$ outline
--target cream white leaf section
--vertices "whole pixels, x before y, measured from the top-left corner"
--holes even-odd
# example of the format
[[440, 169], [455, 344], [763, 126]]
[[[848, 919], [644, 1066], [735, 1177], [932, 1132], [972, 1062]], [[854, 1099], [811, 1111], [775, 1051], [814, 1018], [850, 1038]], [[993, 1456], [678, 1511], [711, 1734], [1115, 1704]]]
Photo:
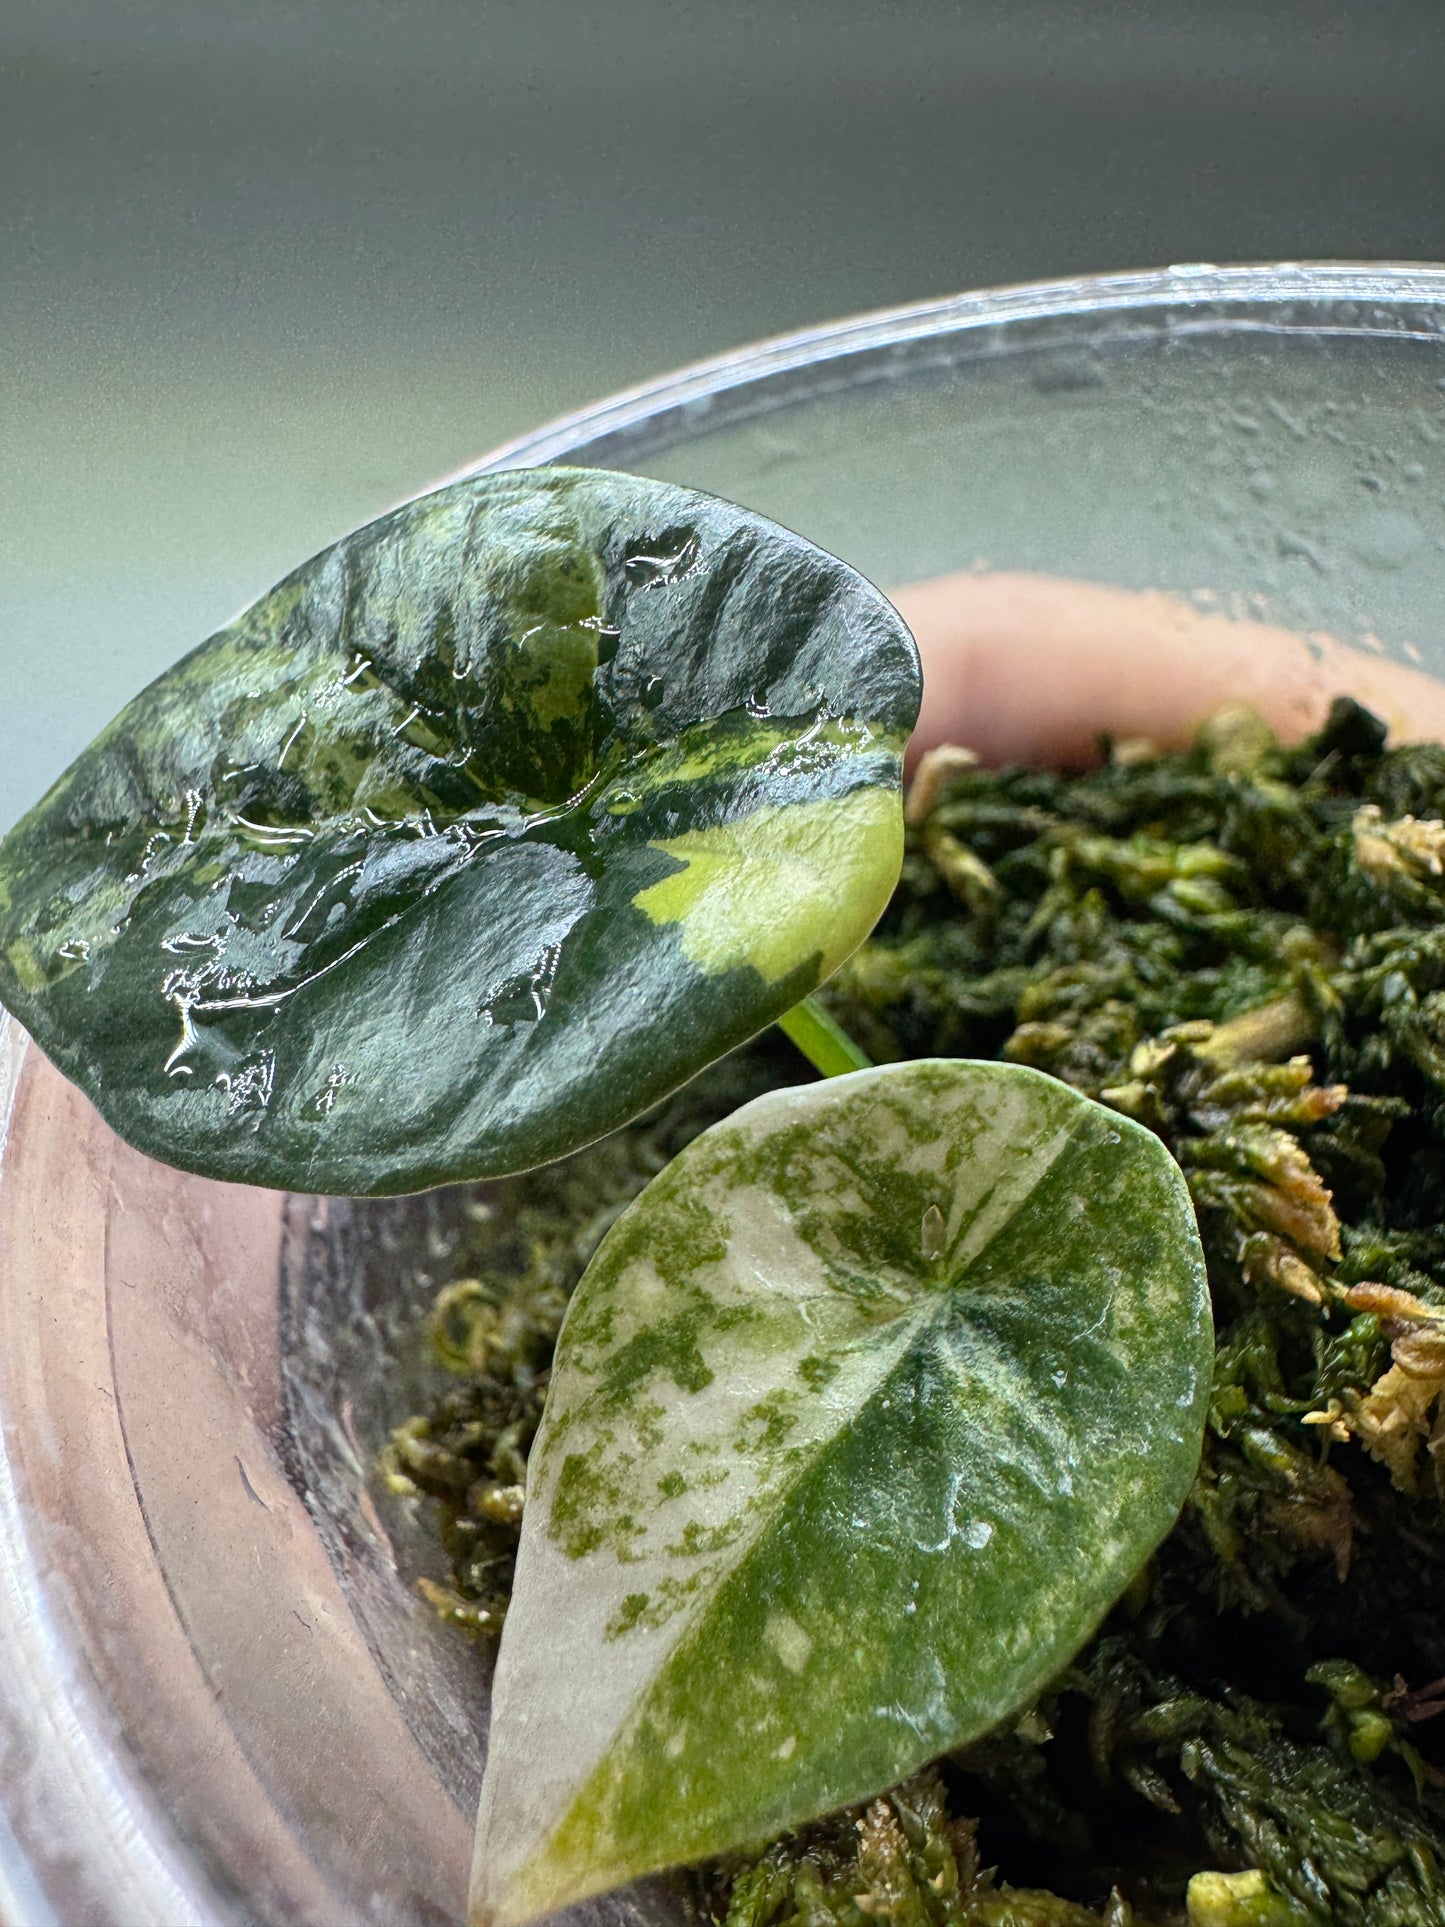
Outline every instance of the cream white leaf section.
[[713, 975], [751, 964], [768, 984], [778, 984], [816, 956], [820, 980], [830, 975], [875, 925], [898, 880], [903, 848], [901, 801], [896, 793], [868, 786], [836, 799], [765, 807], [735, 822], [688, 831], [650, 846], [681, 861], [682, 869], [640, 893], [633, 901], [656, 925], [677, 925], [685, 954], [700, 970]]
[[[1066, 1658], [1170, 1522], [1197, 1458], [1209, 1343], [1201, 1264], [1182, 1181], [1156, 1140], [1036, 1072], [939, 1060], [862, 1073], [764, 1097], [694, 1142], [617, 1222], [579, 1286], [559, 1343], [551, 1394], [530, 1470], [522, 1550], [495, 1682], [490, 1753], [479, 1818], [471, 1911], [476, 1922], [517, 1923], [644, 1871], [759, 1836], [870, 1790], [1006, 1710], [1010, 1697]], [[1021, 1601], [1008, 1575], [1042, 1534], [1055, 1565]], [[1125, 1470], [1142, 1446], [1155, 1448], [1144, 1501], [1124, 1506]], [[1067, 1541], [1084, 1508], [1091, 1521], [1082, 1587]], [[874, 1474], [893, 1454], [900, 1469], [881, 1490]]]

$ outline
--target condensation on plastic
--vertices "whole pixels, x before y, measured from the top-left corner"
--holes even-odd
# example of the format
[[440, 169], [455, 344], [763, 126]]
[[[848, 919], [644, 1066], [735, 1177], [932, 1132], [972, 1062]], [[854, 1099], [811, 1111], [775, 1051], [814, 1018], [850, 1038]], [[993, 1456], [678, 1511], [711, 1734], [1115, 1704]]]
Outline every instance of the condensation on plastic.
[[888, 587], [964, 566], [1034, 570], [1183, 593], [1209, 608], [1320, 630], [1415, 661], [1439, 652], [1440, 544], [1445, 525], [1438, 483], [1445, 415], [1435, 370], [1445, 342], [1445, 275], [1436, 267], [1288, 264], [1261, 268], [1191, 267], [964, 295], [783, 338], [640, 388], [514, 443], [477, 466], [566, 460], [641, 470], [740, 500], [831, 549]]
[[[374, 1477], [376, 1449], [423, 1388], [420, 1276], [409, 1298], [394, 1289], [404, 1253], [424, 1253], [437, 1225], [423, 1201], [326, 1202], [217, 1185], [164, 1170], [124, 1148], [13, 1026], [0, 1020], [0, 1889], [8, 1927], [417, 1927], [460, 1921], [483, 1742], [486, 1664], [435, 1624], [412, 1584], [432, 1553], [423, 1522]], [[1445, 673], [1445, 270], [1367, 266], [1182, 269], [964, 296], [771, 342], [621, 396], [496, 452], [478, 468], [565, 461], [636, 469], [734, 497], [812, 536], [887, 586], [966, 566], [1021, 568], [1182, 592], [1205, 606], [1321, 629]], [[664, 1882], [582, 1911], [591, 1927], [639, 1927], [677, 1914]]]

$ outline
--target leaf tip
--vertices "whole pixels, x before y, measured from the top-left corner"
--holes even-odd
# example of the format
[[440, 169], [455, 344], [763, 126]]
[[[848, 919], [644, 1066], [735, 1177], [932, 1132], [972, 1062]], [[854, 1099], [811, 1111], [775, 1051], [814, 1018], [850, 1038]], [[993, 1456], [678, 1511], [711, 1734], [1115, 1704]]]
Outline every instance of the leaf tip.
[[[537, 1760], [524, 1750], [519, 1756], [513, 1749], [515, 1734], [504, 1704], [500, 1729], [494, 1704], [492, 1749], [484, 1775], [477, 1817], [468, 1902], [468, 1927], [523, 1927], [623, 1883], [638, 1871], [609, 1851], [594, 1829], [584, 1826], [580, 1852], [557, 1810], [556, 1788], [539, 1785]], [[560, 1804], [565, 1816], [575, 1796], [564, 1796]]]
[[467, 1927], [524, 1927], [617, 1885], [627, 1878], [626, 1873], [584, 1870], [549, 1851], [549, 1842], [521, 1860], [496, 1854], [489, 1836], [479, 1827], [469, 1893]]
[[497, 1877], [496, 1861], [488, 1850], [489, 1844], [479, 1827], [469, 1887], [467, 1927], [520, 1927], [546, 1910], [517, 1905], [516, 1881]]

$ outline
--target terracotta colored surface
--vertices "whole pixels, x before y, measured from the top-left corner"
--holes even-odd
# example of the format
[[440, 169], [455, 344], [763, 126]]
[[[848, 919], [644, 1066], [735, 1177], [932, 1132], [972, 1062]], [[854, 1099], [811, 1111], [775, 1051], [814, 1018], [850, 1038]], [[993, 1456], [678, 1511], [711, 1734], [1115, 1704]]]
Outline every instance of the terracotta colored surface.
[[282, 1196], [175, 1174], [129, 1150], [32, 1046], [23, 1061], [0, 1179], [0, 1403], [32, 1552], [81, 1662], [82, 1720], [97, 1713], [168, 1821], [270, 1922], [335, 1923], [356, 1864], [386, 1863], [390, 1886], [420, 1920], [460, 1915], [472, 1827], [441, 1791], [373, 1664], [299, 1497], [287, 1484], [277, 1453], [278, 1392], [276, 1299]]
[[1284, 738], [1295, 741], [1320, 724], [1333, 695], [1349, 693], [1385, 717], [1397, 739], [1445, 736], [1445, 686], [1424, 671], [1345, 647], [1333, 639], [1199, 611], [1176, 596], [1029, 574], [962, 572], [889, 592], [917, 638], [925, 669], [925, 697], [913, 752], [950, 740], [973, 749], [990, 765], [1032, 758], [1073, 767], [1097, 761], [1097, 733], [1106, 727], [1118, 738], [1149, 738], [1165, 748], [1180, 745], [1211, 708], [1226, 700], [1252, 702]]

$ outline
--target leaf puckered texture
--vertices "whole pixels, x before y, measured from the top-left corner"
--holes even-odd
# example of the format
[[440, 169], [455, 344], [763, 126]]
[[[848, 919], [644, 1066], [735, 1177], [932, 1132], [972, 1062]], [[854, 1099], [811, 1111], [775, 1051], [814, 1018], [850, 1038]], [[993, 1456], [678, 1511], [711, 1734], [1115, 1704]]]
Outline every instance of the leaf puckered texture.
[[376, 1194], [527, 1167], [560, 1155], [620, 1124], [799, 1000], [863, 938], [886, 901], [901, 862], [900, 758], [921, 694], [916, 650], [891, 605], [844, 564], [744, 510], [661, 483], [598, 471], [545, 469], [464, 480], [396, 511], [319, 554], [137, 697], [0, 846], [0, 996], [124, 1137], [157, 1157], [212, 1176], [312, 1189]]
[[1015, 1066], [935, 1058], [766, 1094], [693, 1141], [624, 1213], [598, 1250], [569, 1306], [530, 1471], [516, 1582], [500, 1651], [473, 1880], [473, 1921], [511, 1925], [656, 1868], [751, 1843], [879, 1790], [1019, 1710], [1067, 1663], [1172, 1524], [1197, 1467], [1211, 1374], [1212, 1330], [1202, 1255], [1183, 1178], [1158, 1138], [1041, 1073]]

